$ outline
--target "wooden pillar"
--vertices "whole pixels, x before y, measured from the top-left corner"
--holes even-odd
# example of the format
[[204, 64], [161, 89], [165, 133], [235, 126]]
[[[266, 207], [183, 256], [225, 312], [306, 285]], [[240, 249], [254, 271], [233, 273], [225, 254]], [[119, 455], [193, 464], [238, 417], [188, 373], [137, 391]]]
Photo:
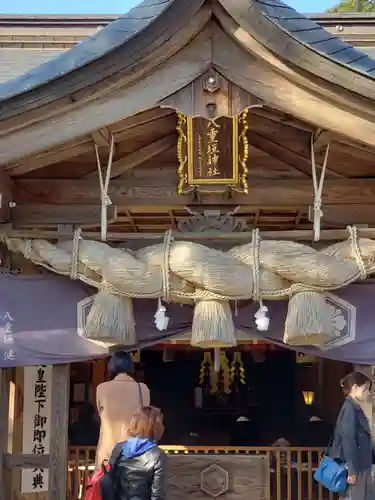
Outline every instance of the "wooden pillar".
[[375, 374], [375, 365], [370, 368], [369, 376], [373, 382], [372, 386], [371, 395], [371, 401], [370, 405], [371, 417], [370, 424], [372, 435], [373, 441], [375, 444], [375, 378], [374, 380]]
[[10, 489], [6, 472], [5, 471], [5, 454], [7, 453], [8, 445], [8, 434], [9, 412], [9, 392], [11, 375], [11, 369], [0, 368], [0, 447], [1, 445], [0, 454], [1, 459], [0, 470], [0, 500], [9, 500], [11, 495]]
[[[24, 387], [24, 367], [17, 367], [15, 370], [15, 389], [14, 404], [13, 427], [13, 432], [12, 453], [22, 454], [23, 427], [24, 409], [23, 401]], [[18, 468], [13, 471], [12, 478], [12, 500], [18, 500], [21, 496], [21, 479], [22, 469]], [[33, 498], [27, 500], [45, 500], [41, 498], [37, 498], [35, 494]]]
[[49, 477], [48, 500], [66, 500], [67, 496], [68, 452], [68, 430], [69, 408], [70, 370], [70, 364], [53, 365], [52, 378], [52, 400], [51, 423], [50, 462], [49, 463]]

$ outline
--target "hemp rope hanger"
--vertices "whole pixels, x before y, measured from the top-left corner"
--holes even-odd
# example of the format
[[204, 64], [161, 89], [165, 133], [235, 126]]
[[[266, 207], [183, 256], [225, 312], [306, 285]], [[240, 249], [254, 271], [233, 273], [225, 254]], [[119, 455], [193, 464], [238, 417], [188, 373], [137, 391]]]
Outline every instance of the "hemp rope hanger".
[[108, 227], [107, 214], [107, 207], [113, 204], [108, 194], [109, 183], [111, 176], [111, 170], [114, 151], [114, 137], [111, 133], [111, 142], [106, 171], [105, 175], [105, 179], [103, 182], [103, 172], [99, 155], [98, 145], [95, 142], [95, 149], [98, 172], [99, 178], [101, 197], [101, 240], [106, 242], [107, 238]]
[[323, 187], [328, 159], [330, 147], [330, 143], [327, 144], [326, 149], [325, 156], [319, 180], [318, 182], [316, 159], [315, 161], [314, 134], [311, 134], [311, 138], [310, 142], [311, 148], [311, 154], [312, 174], [314, 194], [313, 213], [314, 217], [313, 218], [314, 240], [315, 242], [320, 240], [321, 219], [323, 215], [322, 208], [322, 195]]

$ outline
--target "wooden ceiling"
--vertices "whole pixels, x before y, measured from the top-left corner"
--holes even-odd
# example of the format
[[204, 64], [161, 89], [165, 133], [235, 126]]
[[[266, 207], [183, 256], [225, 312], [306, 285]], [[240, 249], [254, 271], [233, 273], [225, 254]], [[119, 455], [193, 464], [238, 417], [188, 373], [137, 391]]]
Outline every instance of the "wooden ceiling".
[[283, 113], [265, 107], [253, 110], [248, 117], [249, 129], [247, 135], [250, 146], [248, 165], [249, 171], [249, 194], [219, 195], [178, 195], [177, 190], [176, 113], [172, 109], [160, 107], [144, 111], [114, 124], [107, 128], [58, 147], [34, 154], [6, 166], [5, 174], [12, 185], [12, 198], [16, 205], [11, 211], [10, 221], [15, 229], [56, 228], [62, 224], [72, 224], [94, 229], [100, 226], [100, 191], [94, 144], [98, 146], [102, 164], [107, 161], [111, 133], [115, 140], [115, 152], [109, 189], [109, 195], [114, 206], [109, 216], [112, 220], [109, 230], [113, 232], [163, 232], [189, 216], [184, 207], [200, 212], [208, 208], [227, 212], [240, 205], [238, 215], [244, 218], [250, 228], [258, 227], [264, 230], [291, 229], [310, 229], [309, 208], [313, 201], [313, 187], [311, 175], [310, 144], [311, 134], [315, 132], [317, 160], [321, 165], [328, 140], [331, 144], [323, 195], [323, 228], [340, 228], [350, 224], [362, 224], [375, 225], [375, 152], [368, 147], [331, 134], [317, 133], [312, 126]]

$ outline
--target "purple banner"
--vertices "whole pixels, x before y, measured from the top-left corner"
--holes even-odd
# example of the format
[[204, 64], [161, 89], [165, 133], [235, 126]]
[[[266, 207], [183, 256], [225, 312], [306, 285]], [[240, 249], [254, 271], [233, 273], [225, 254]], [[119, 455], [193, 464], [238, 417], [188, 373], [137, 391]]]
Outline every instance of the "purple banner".
[[[0, 278], [0, 367], [66, 363], [70, 362], [93, 359], [110, 355], [108, 349], [97, 345], [80, 337], [77, 333], [80, 310], [78, 304], [87, 304], [88, 310], [92, 301], [90, 297], [96, 292], [84, 286], [81, 282], [58, 276], [26, 276], [2, 274]], [[335, 328], [335, 340], [323, 348], [314, 347], [292, 348], [296, 351], [313, 354], [317, 356], [359, 364], [375, 365], [375, 284], [370, 283], [352, 285], [333, 294], [327, 294], [327, 301], [332, 311], [332, 318]], [[170, 318], [168, 330], [161, 332], [155, 327], [154, 316], [157, 306], [157, 300], [145, 300], [135, 299], [134, 308], [138, 344], [132, 347], [144, 347], [187, 332], [191, 329], [193, 311], [192, 307], [173, 304], [167, 305], [167, 314]], [[270, 324], [269, 331], [264, 334], [264, 338], [280, 345], [284, 345], [282, 341], [288, 301], [268, 301], [267, 305], [269, 309]], [[256, 329], [254, 315], [258, 308], [257, 303], [241, 303], [233, 315], [236, 328], [247, 334], [249, 339], [262, 337]]]

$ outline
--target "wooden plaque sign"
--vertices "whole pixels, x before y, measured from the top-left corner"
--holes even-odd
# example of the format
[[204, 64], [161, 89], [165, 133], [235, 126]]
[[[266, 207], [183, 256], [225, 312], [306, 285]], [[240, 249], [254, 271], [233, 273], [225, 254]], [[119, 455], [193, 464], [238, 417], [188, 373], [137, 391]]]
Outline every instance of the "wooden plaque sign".
[[179, 185], [178, 190], [180, 194], [190, 191], [198, 186], [200, 191], [216, 193], [229, 187], [242, 192], [247, 192], [247, 173], [248, 145], [246, 133], [248, 129], [247, 119], [247, 111], [236, 117], [220, 117], [214, 121], [199, 117], [187, 117], [179, 113], [177, 130], [179, 135], [177, 149], [179, 164]]

